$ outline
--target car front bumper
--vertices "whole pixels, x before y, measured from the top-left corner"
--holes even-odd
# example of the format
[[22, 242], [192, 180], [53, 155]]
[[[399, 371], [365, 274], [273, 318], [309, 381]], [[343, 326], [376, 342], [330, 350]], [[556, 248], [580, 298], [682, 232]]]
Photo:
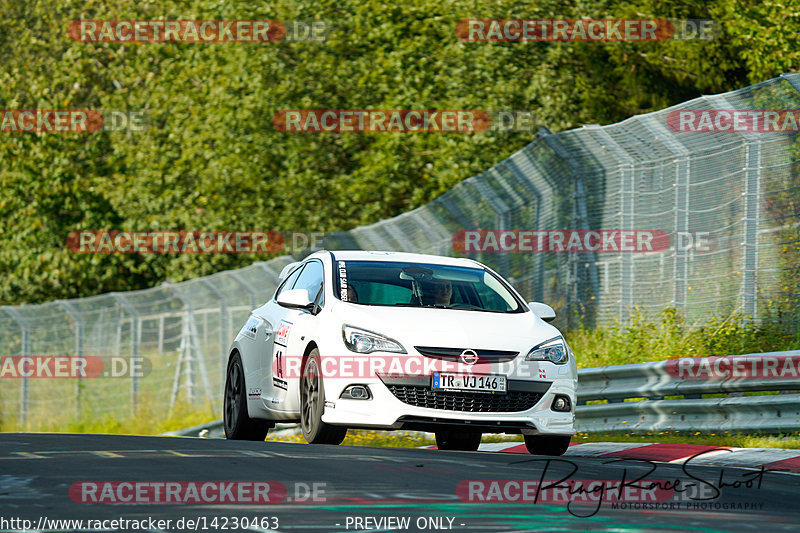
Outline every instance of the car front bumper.
[[[359, 428], [384, 429], [406, 429], [434, 431], [438, 428], [467, 427], [487, 433], [513, 433], [555, 435], [571, 435], [575, 434], [574, 423], [575, 391], [572, 379], [560, 378], [553, 381], [521, 380], [509, 379], [507, 394], [447, 392], [430, 390], [431, 376], [399, 377], [383, 377], [358, 380], [333, 379], [325, 381], [326, 405], [322, 420], [328, 424]], [[368, 400], [339, 399], [342, 390], [353, 384], [367, 385], [373, 397]], [[571, 408], [570, 412], [556, 412], [550, 408], [557, 394], [570, 397]]]

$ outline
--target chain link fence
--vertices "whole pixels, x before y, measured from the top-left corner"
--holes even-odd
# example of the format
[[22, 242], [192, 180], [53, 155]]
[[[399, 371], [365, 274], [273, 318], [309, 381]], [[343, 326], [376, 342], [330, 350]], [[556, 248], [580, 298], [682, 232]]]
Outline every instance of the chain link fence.
[[[531, 144], [478, 176], [471, 177], [427, 205], [388, 220], [327, 236], [322, 243], [326, 249], [371, 249], [468, 256], [487, 264], [509, 279], [527, 299], [547, 302], [556, 308], [561, 327], [626, 322], [635, 308], [649, 315], [672, 306], [694, 321], [736, 314], [752, 319], [800, 322], [796, 301], [800, 293], [800, 182], [797, 129], [786, 133], [674, 131], [667, 121], [674, 111], [733, 110], [800, 110], [800, 74], [789, 74], [735, 92], [699, 98], [674, 107], [607, 126], [588, 126], [552, 135], [543, 128]], [[149, 289], [34, 305], [0, 307], [0, 338], [3, 356], [63, 355], [145, 357], [153, 364], [148, 376], [88, 380], [0, 379], [0, 420], [16, 420], [22, 427], [37, 428], [58, 419], [130, 415], [144, 402], [165, 413], [178, 402], [210, 404], [219, 413], [227, 348], [251, 309], [266, 301], [275, 290], [280, 270], [295, 258], [286, 256], [233, 271]], [[670, 244], [656, 251], [636, 253], [593, 252], [541, 253], [479, 251], [462, 253], [454, 249], [454, 235], [465, 230], [649, 230], [667, 233]]]

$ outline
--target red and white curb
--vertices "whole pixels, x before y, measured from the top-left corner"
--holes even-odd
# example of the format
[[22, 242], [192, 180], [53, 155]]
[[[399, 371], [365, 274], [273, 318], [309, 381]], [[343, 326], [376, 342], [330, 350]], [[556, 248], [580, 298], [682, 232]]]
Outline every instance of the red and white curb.
[[[763, 466], [766, 470], [800, 473], [800, 449], [760, 448], [744, 448], [683, 444], [663, 444], [608, 442], [593, 442], [591, 443], [573, 443], [562, 457], [591, 457], [637, 459], [658, 462], [681, 464], [690, 459], [692, 465], [705, 465], [759, 468]], [[481, 443], [478, 451], [529, 454], [523, 442], [501, 442], [499, 443]]]

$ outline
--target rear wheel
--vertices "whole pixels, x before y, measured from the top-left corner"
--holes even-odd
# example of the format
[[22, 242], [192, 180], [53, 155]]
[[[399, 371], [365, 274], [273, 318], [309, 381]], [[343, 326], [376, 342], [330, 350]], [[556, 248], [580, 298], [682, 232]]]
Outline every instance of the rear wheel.
[[230, 359], [227, 370], [224, 401], [224, 431], [227, 439], [238, 440], [264, 441], [267, 434], [269, 425], [267, 421], [250, 419], [248, 412], [243, 366], [238, 351]]
[[324, 409], [325, 398], [322, 378], [319, 351], [315, 348], [310, 353], [304, 365], [300, 387], [301, 425], [305, 440], [311, 444], [327, 444], [338, 445], [346, 438], [347, 428], [329, 425], [321, 420]]
[[435, 433], [437, 449], [444, 450], [476, 451], [480, 444], [482, 433], [471, 430], [442, 430]]
[[527, 450], [532, 454], [537, 455], [559, 456], [564, 454], [567, 450], [571, 440], [570, 436], [531, 435], [530, 435], [525, 435], [524, 437]]

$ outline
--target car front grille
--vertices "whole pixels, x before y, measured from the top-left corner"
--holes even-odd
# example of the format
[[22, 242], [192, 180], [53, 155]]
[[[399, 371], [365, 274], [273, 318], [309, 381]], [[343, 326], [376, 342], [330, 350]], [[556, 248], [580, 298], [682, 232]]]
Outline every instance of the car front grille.
[[[465, 351], [465, 348], [434, 347], [418, 346], [414, 348], [421, 354], [425, 356], [448, 361], [459, 361], [461, 353]], [[472, 349], [478, 357], [478, 363], [495, 363], [511, 361], [520, 354], [516, 351], [481, 349]]]
[[487, 393], [455, 391], [435, 391], [426, 386], [395, 384], [386, 384], [390, 391], [401, 401], [412, 406], [449, 411], [476, 412], [518, 412], [525, 411], [533, 407], [542, 397], [543, 393], [522, 391], [510, 391], [503, 395]]

